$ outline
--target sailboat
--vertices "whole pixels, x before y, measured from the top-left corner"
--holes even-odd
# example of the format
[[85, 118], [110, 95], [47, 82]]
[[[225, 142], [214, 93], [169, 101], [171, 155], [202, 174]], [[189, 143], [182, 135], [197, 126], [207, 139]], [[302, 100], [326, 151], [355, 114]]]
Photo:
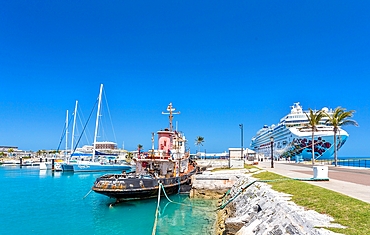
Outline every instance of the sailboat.
[[[117, 160], [117, 155], [115, 154], [99, 152], [97, 150], [97, 140], [99, 120], [101, 103], [103, 87], [103, 84], [101, 84], [100, 89], [98, 100], [98, 105], [96, 119], [93, 148], [90, 160], [79, 160], [72, 162], [71, 161], [64, 164], [62, 166], [63, 171], [85, 172], [102, 171], [109, 171], [132, 172], [136, 169], [131, 165], [124, 161], [119, 163]], [[74, 154], [72, 151], [71, 158]]]
[[55, 166], [56, 166], [56, 170], [55, 168], [56, 171], [62, 170], [60, 171], [73, 171], [73, 163], [76, 163], [77, 161], [71, 159], [74, 154], [74, 148], [73, 150], [74, 144], [75, 128], [76, 124], [77, 110], [78, 102], [76, 99], [75, 107], [73, 115], [73, 119], [74, 119], [73, 123], [71, 141], [71, 151], [70, 149], [71, 154], [68, 156], [68, 110], [67, 111], [66, 126], [65, 135], [66, 141], [65, 154], [65, 158], [64, 156], [65, 161], [57, 162]]
[[[64, 164], [64, 160], [62, 159], [57, 159], [55, 153], [52, 160], [53, 161], [45, 162], [40, 162], [39, 167], [39, 168], [41, 171], [48, 170], [63, 171], [62, 166]], [[62, 140], [65, 136], [65, 150], [64, 155], [65, 155], [64, 159], [67, 159], [68, 149], [68, 116], [69, 118], [68, 111], [69, 113], [68, 109], [66, 112], [66, 119], [62, 137], [61, 138], [57, 151], [58, 153], [59, 151], [60, 145], [62, 141]], [[74, 116], [75, 116], [77, 108], [78, 101], [76, 101]], [[72, 146], [73, 144], [74, 126], [73, 126], [72, 141]], [[74, 120], [74, 124], [75, 126], [75, 118]]]

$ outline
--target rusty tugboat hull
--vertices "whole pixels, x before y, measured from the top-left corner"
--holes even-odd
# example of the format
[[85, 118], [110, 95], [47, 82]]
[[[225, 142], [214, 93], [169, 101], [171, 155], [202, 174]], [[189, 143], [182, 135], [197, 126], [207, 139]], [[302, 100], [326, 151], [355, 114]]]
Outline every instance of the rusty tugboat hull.
[[159, 182], [162, 184], [167, 195], [179, 193], [184, 185], [191, 185], [191, 176], [196, 173], [195, 167], [194, 170], [186, 174], [179, 177], [159, 178], [155, 178], [154, 176], [144, 175], [138, 176], [134, 174], [129, 174], [125, 177], [124, 175], [120, 174], [108, 174], [101, 177], [97, 178], [92, 189], [94, 192], [105, 195], [111, 198], [115, 198], [117, 202], [131, 200], [136, 200], [143, 199], [154, 198], [158, 196], [158, 191], [160, 187]]

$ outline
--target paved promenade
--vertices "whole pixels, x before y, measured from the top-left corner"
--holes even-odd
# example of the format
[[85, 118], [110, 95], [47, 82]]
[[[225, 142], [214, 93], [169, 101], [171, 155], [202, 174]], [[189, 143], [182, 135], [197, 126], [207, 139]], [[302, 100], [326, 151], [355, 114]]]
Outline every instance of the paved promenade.
[[[370, 169], [364, 168], [344, 167], [340, 167], [328, 166], [328, 173], [329, 181], [305, 181], [311, 184], [344, 194], [351, 197], [358, 199], [365, 202], [370, 203]], [[293, 178], [313, 178], [313, 170], [312, 165], [308, 164], [298, 163], [290, 163], [283, 161], [274, 161], [274, 168], [271, 168], [271, 162], [259, 162], [258, 167], [268, 171], [288, 177]]]

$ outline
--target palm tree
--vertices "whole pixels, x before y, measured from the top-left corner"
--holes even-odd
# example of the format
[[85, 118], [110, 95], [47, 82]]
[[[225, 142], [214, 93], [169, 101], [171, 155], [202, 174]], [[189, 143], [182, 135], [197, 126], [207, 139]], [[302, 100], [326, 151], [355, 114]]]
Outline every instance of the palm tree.
[[142, 148], [143, 150], [143, 145], [139, 144], [138, 144], [137, 148], [138, 147], [139, 156], [140, 155]]
[[336, 167], [337, 165], [337, 149], [338, 147], [336, 143], [337, 138], [336, 137], [338, 131], [340, 126], [347, 125], [351, 125], [358, 126], [358, 124], [356, 121], [348, 119], [349, 118], [353, 117], [354, 110], [352, 110], [346, 111], [346, 109], [339, 106], [334, 111], [332, 115], [326, 114], [328, 113], [324, 114], [329, 118], [326, 122], [328, 124], [332, 126], [333, 126], [334, 138], [334, 162]]
[[200, 145], [202, 145], [203, 147], [204, 137], [200, 136], [197, 136], [196, 141], [195, 139], [196, 142], [195, 143], [198, 147], [198, 152], [200, 152]]
[[304, 125], [311, 129], [312, 135], [312, 165], [314, 165], [315, 158], [315, 154], [314, 137], [314, 132], [317, 131], [317, 127], [320, 123], [321, 120], [324, 116], [325, 115], [323, 111], [322, 110], [314, 111], [310, 108], [309, 110], [309, 114], [305, 113], [308, 119], [308, 123]]

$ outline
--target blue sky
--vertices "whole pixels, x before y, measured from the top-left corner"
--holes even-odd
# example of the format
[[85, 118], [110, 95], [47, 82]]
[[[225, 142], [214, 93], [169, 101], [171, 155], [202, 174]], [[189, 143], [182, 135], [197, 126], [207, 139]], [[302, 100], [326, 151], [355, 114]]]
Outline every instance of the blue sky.
[[[87, 118], [99, 93], [99, 85], [103, 83], [115, 134], [111, 139], [129, 150], [134, 150], [139, 143], [147, 150], [151, 145], [151, 133], [167, 126], [168, 118], [161, 113], [171, 101], [180, 114], [175, 117], [179, 127], [189, 139], [188, 145], [193, 153], [197, 148], [194, 143], [197, 136], [204, 136], [205, 142], [202, 151], [213, 152], [224, 152], [230, 147], [240, 147], [241, 141], [240, 123], [244, 124], [244, 146], [249, 146], [250, 140], [263, 125], [276, 124], [290, 109], [294, 102], [300, 102], [304, 109], [341, 106], [356, 111], [354, 118], [360, 127], [344, 127], [351, 135], [338, 156], [370, 156], [368, 148], [370, 128], [369, 118], [370, 94], [370, 3], [366, 1], [195, 1], [49, 1], [0, 1], [0, 74], [1, 82], [0, 103], [0, 145], [18, 146], [21, 150], [57, 149], [68, 109], [73, 112], [75, 100], [79, 101], [80, 112]], [[93, 127], [88, 126], [89, 132], [93, 134]]]

